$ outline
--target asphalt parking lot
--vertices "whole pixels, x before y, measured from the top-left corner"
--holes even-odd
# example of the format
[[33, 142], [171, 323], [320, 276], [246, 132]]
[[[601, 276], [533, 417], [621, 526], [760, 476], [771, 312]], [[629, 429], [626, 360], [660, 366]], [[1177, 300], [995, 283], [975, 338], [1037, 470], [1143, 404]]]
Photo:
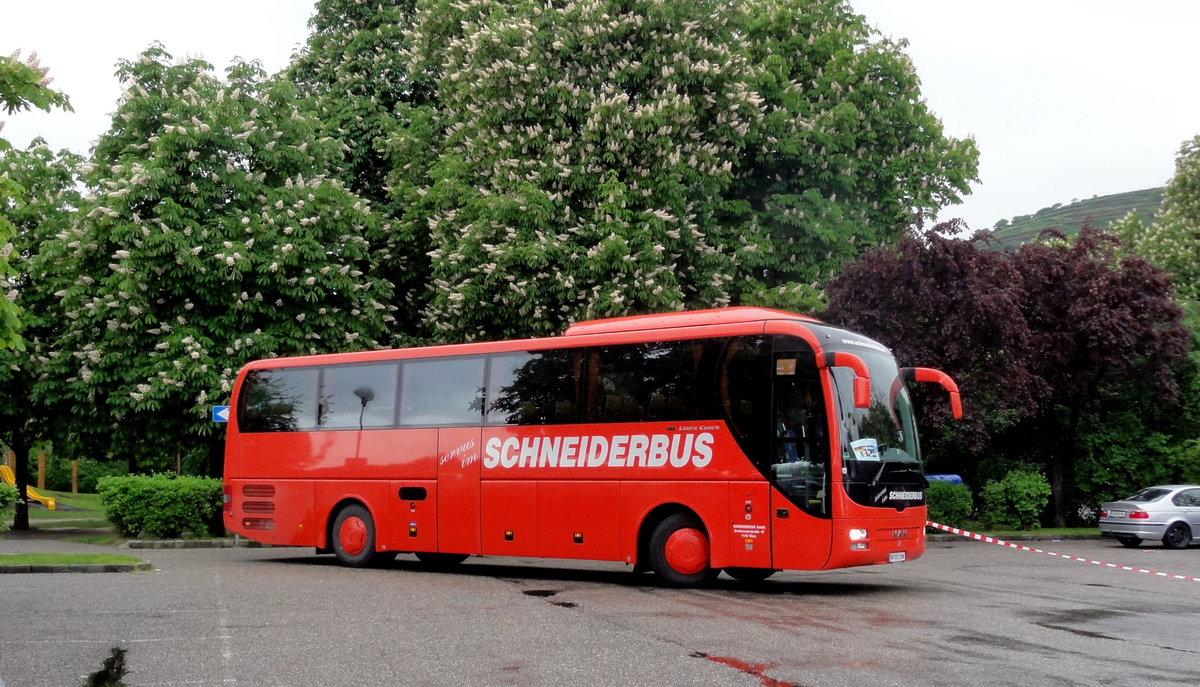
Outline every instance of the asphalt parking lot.
[[[449, 572], [430, 572], [409, 555], [378, 569], [346, 569], [305, 549], [130, 550], [154, 565], [156, 572], [99, 574], [13, 574], [0, 577], [0, 678], [6, 687], [80, 684], [116, 646], [127, 650], [128, 685], [444, 685], [798, 685], [1200, 685], [1200, 547], [1178, 552], [1149, 547], [1132, 550], [1101, 540], [1029, 543], [1061, 554], [1192, 578], [1173, 578], [963, 540], [930, 543], [926, 556], [907, 564], [815, 573], [782, 573], [755, 587], [722, 578], [711, 589], [677, 590], [658, 587], [651, 575], [633, 575], [625, 565], [515, 559], [473, 559]], [[11, 537], [0, 542], [0, 552], [16, 552], [23, 544]]]

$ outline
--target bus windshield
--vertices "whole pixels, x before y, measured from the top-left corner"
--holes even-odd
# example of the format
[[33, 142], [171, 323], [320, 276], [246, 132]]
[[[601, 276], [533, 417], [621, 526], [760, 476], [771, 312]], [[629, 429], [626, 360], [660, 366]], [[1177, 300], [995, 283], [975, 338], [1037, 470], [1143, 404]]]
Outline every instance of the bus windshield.
[[845, 488], [854, 501], [866, 505], [903, 508], [924, 503], [924, 480], [911, 398], [890, 351], [869, 339], [842, 339], [843, 345], [829, 348], [853, 353], [867, 365], [871, 380], [871, 402], [867, 408], [855, 407], [853, 395], [853, 370], [840, 367], [831, 368], [838, 409], [841, 452]]
[[845, 460], [871, 463], [888, 462], [921, 463], [911, 399], [891, 356], [871, 351], [855, 351], [867, 365], [871, 376], [871, 402], [868, 408], [856, 408], [853, 399], [853, 371], [836, 368], [834, 374], [840, 408]]

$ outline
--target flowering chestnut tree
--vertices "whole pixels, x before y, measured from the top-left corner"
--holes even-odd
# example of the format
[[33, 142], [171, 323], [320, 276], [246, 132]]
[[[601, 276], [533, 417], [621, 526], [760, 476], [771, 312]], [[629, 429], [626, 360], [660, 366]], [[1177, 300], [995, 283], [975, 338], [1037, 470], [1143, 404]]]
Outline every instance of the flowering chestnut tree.
[[733, 164], [749, 130], [761, 117], [759, 98], [745, 84], [746, 61], [736, 48], [733, 29], [744, 22], [740, 3], [578, 2], [550, 5], [535, 3], [447, 2], [420, 4], [411, 41], [412, 72], [436, 94], [432, 103], [401, 110], [402, 127], [391, 143], [397, 166], [393, 187], [406, 200], [405, 227], [430, 233], [433, 289], [424, 320], [439, 338], [459, 339], [557, 333], [575, 319], [728, 303], [733, 267], [716, 220], [722, 194], [733, 178]]
[[423, 97], [415, 92], [402, 46], [414, 12], [414, 0], [319, 0], [310, 22], [310, 37], [282, 76], [295, 84], [301, 95], [311, 98], [316, 108], [320, 134], [338, 140], [343, 154], [335, 162], [332, 174], [356, 194], [371, 202], [375, 212], [384, 218], [379, 237], [371, 237], [376, 273], [394, 284], [398, 323], [406, 333], [413, 334], [428, 285], [428, 231], [406, 232], [387, 221], [402, 213], [402, 202], [388, 191], [387, 178], [392, 166], [382, 148], [389, 134], [397, 128], [396, 107]]
[[[0, 108], [7, 115], [34, 107], [47, 111], [54, 107], [71, 110], [67, 95], [48, 87], [52, 79], [46, 77], [48, 69], [41, 66], [35, 52], [22, 62], [18, 51], [10, 56], [0, 56]], [[15, 180], [12, 175], [0, 174], [0, 278], [9, 275], [9, 262], [13, 249], [9, 242], [17, 228], [11, 214], [16, 207], [23, 204], [22, 196], [31, 191]], [[19, 308], [13, 303], [9, 289], [5, 288], [0, 294], [0, 349], [21, 346], [18, 317]], [[11, 145], [0, 136], [0, 155], [11, 149]], [[3, 128], [4, 121], [0, 119], [0, 132]]]
[[83, 418], [72, 428], [102, 454], [128, 456], [132, 467], [151, 459], [188, 459], [192, 469], [219, 454], [219, 440], [208, 441], [209, 457], [194, 449], [198, 438], [214, 436], [208, 406], [227, 402], [236, 371], [252, 358], [368, 348], [390, 343], [392, 285], [372, 275], [372, 238], [381, 232], [370, 204], [327, 176], [339, 151], [336, 141], [318, 135], [319, 125], [287, 81], [267, 79], [255, 64], [234, 63], [223, 80], [202, 60], [175, 61], [157, 44], [134, 60], [120, 62], [118, 75], [126, 91], [118, 104], [111, 129], [100, 138], [91, 160], [79, 168], [94, 195], [83, 203], [78, 221], [58, 238], [77, 278], [59, 293], [67, 326], [39, 389], [45, 397], [95, 409], [96, 417]]
[[[74, 276], [60, 268], [55, 251], [55, 237], [69, 228], [81, 200], [74, 168], [83, 159], [68, 151], [52, 152], [42, 139], [35, 139], [25, 150], [10, 148], [0, 152], [0, 182], [26, 190], [8, 200], [4, 213], [14, 231], [9, 247], [9, 273], [0, 277], [0, 285], [21, 313], [22, 346], [0, 349], [0, 441], [20, 457], [15, 468], [17, 486], [23, 496], [29, 477], [28, 457], [30, 449], [39, 438], [52, 436], [63, 415], [71, 414], [69, 409], [46, 407], [33, 401], [33, 388], [54, 352], [53, 346], [64, 327], [56, 293], [68, 285]], [[23, 498], [17, 502], [15, 529], [28, 529], [27, 502]]]
[[740, 241], [733, 246], [740, 265], [736, 285], [738, 300], [804, 311], [817, 307], [822, 284], [865, 248], [895, 243], [925, 216], [958, 201], [977, 177], [978, 152], [972, 140], [947, 137], [941, 123], [924, 102], [915, 68], [903, 51], [906, 43], [879, 38], [866, 19], [841, 0], [792, 0], [747, 3], [746, 25], [738, 32], [751, 69], [746, 76], [748, 86], [763, 98], [763, 117], [750, 131], [748, 142], [736, 161], [736, 182], [726, 193], [728, 218]]

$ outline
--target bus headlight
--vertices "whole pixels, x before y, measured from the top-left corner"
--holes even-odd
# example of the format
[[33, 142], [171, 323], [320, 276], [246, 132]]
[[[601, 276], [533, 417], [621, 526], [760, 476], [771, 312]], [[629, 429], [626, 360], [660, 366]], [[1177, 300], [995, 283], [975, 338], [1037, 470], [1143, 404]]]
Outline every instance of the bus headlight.
[[867, 541], [868, 537], [868, 530], [861, 528], [849, 529], [850, 550], [855, 551], [866, 550], [870, 547]]

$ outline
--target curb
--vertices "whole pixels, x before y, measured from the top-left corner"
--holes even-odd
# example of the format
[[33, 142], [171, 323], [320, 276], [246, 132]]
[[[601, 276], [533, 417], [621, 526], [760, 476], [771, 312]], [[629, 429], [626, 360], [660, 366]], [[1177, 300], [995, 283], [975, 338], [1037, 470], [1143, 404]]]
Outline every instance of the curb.
[[122, 545], [121, 548], [140, 549], [198, 549], [229, 548], [271, 548], [271, 545], [241, 538], [233, 539], [194, 539], [158, 540], [131, 540]]
[[153, 564], [146, 562], [132, 564], [86, 564], [64, 565], [12, 565], [0, 566], [0, 574], [62, 573], [118, 573], [151, 572], [155, 570]]

